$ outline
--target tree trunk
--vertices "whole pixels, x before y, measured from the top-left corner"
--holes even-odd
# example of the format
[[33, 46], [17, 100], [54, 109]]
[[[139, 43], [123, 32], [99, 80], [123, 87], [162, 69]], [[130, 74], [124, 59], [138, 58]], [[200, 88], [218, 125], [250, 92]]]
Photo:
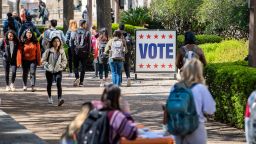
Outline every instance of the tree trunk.
[[88, 21], [89, 19], [88, 26], [88, 30], [90, 30], [92, 26], [92, 0], [87, 0], [88, 10], [87, 8], [88, 14]]
[[20, 0], [17, 0], [16, 9], [17, 14], [20, 15]]
[[97, 27], [99, 31], [102, 28], [107, 28], [110, 38], [112, 36], [112, 32], [111, 19], [111, 7], [110, 0], [96, 0], [97, 10]]
[[69, 23], [69, 21], [72, 19], [74, 19], [74, 0], [63, 0], [63, 22], [64, 32], [65, 34], [68, 29]]
[[0, 12], [0, 19], [2, 19], [2, 8], [3, 10], [2, 4], [2, 0], [0, 0], [0, 7], [1, 5]]
[[248, 62], [249, 66], [256, 67], [256, 26], [255, 28], [256, 20], [256, 15], [255, 11], [256, 5], [256, 0], [251, 0], [250, 10], [250, 14], [249, 31], [249, 49]]
[[120, 17], [120, 11], [119, 0], [115, 0], [115, 12], [114, 10], [115, 14], [115, 23], [119, 23]]

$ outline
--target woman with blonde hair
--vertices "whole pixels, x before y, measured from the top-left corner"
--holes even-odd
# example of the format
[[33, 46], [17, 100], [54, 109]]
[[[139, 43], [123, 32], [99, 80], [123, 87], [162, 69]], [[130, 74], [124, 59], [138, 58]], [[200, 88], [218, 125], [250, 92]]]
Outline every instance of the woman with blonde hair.
[[68, 57], [69, 73], [70, 73], [69, 76], [72, 77], [73, 77], [73, 69], [72, 64], [73, 58], [72, 60], [73, 56], [73, 52], [74, 48], [75, 47], [74, 42], [76, 31], [78, 27], [77, 22], [74, 20], [70, 20], [69, 23], [69, 28], [66, 34], [66, 43], [68, 46]]
[[[195, 116], [197, 116], [198, 123], [198, 127], [191, 133], [184, 136], [185, 135], [175, 135], [175, 138], [176, 144], [190, 144], [188, 143], [206, 144], [207, 142], [207, 133], [206, 131], [204, 121], [205, 123], [205, 115], [211, 115], [216, 111], [215, 102], [206, 85], [205, 84], [205, 80], [203, 76], [203, 65], [199, 60], [194, 58], [186, 63], [183, 68], [183, 70], [181, 73], [181, 80], [171, 88], [171, 93], [177, 88], [177, 85], [181, 85], [182, 84], [184, 85], [191, 90], [193, 97], [194, 103], [194, 107], [196, 111]], [[169, 112], [168, 112], [169, 115], [167, 119], [168, 122], [171, 118]], [[167, 111], [168, 111], [168, 107], [167, 106]], [[170, 98], [171, 96], [172, 94], [170, 94]]]

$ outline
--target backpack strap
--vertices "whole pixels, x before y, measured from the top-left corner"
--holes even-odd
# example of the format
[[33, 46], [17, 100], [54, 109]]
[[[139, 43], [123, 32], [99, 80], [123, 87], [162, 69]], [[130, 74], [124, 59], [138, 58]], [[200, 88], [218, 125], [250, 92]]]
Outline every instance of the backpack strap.
[[49, 64], [49, 60], [50, 54], [51, 53], [49, 49], [47, 57], [47, 61]]

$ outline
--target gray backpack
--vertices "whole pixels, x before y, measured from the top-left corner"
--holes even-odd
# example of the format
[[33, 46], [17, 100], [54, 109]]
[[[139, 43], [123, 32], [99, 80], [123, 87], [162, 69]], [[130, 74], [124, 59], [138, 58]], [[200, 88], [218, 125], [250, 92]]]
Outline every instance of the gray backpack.
[[118, 40], [114, 40], [112, 43], [111, 48], [111, 58], [114, 59], [124, 59], [124, 45], [122, 39], [116, 39]]

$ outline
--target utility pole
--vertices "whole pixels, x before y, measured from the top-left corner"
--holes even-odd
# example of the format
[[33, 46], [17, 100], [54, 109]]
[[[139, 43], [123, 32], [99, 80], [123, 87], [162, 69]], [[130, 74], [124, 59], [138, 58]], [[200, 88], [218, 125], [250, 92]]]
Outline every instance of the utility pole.
[[69, 23], [69, 21], [72, 19], [74, 19], [74, 0], [63, 0], [63, 22], [64, 32], [65, 34], [68, 29]]
[[256, 67], [256, 15], [255, 11], [256, 5], [256, 0], [249, 0], [249, 4], [248, 4], [250, 12], [250, 16], [249, 29], [249, 55], [248, 60], [249, 66], [254, 67]]

